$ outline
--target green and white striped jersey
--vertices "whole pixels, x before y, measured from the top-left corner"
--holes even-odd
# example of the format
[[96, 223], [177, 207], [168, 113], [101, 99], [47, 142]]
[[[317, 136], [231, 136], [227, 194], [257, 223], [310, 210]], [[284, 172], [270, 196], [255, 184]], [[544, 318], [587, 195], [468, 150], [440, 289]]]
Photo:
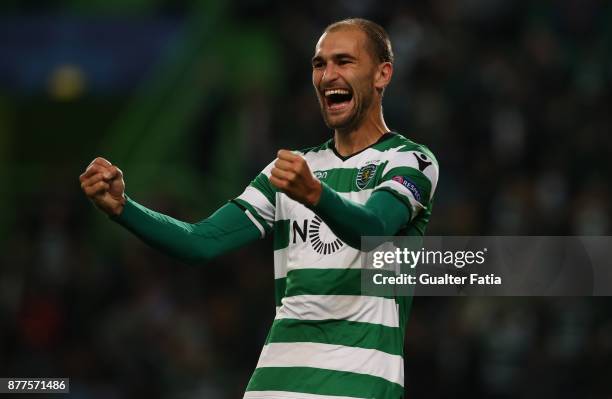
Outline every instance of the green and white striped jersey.
[[[361, 295], [361, 268], [360, 251], [347, 245], [335, 235], [315, 213], [276, 189], [268, 182], [272, 162], [255, 179], [235, 201], [244, 208], [247, 215], [264, 235], [274, 232], [274, 260], [276, 315], [255, 371], [248, 385], [244, 398], [253, 399], [392, 398], [402, 398], [404, 389], [403, 354], [404, 335], [411, 297], [392, 298]], [[438, 178], [438, 164], [432, 153], [425, 147], [415, 143], [396, 133], [387, 133], [376, 143], [361, 152], [344, 158], [337, 153], [332, 139], [321, 146], [300, 151], [315, 176], [347, 199], [363, 205], [375, 190], [388, 190], [411, 209], [412, 219], [398, 234], [405, 235], [423, 235], [431, 213], [432, 201]]]

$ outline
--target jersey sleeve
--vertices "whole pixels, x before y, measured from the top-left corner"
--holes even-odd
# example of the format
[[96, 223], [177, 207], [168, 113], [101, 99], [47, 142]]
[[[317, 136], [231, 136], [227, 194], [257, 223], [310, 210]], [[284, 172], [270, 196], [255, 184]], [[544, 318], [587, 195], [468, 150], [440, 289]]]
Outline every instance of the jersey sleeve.
[[432, 202], [439, 175], [439, 171], [438, 162], [430, 151], [423, 147], [410, 147], [404, 146], [392, 153], [382, 173], [382, 177], [375, 189], [375, 190], [386, 190], [392, 193], [408, 206], [411, 211], [411, 218], [413, 219], [417, 216], [419, 212], [428, 207]]
[[151, 246], [169, 255], [190, 263], [203, 263], [252, 241], [258, 238], [259, 232], [236, 204], [226, 204], [220, 208], [207, 218], [195, 223], [188, 223], [150, 209], [134, 201], [126, 195], [126, 203], [120, 215], [109, 217], [121, 225]]
[[259, 174], [233, 202], [242, 208], [246, 214], [259, 230], [262, 238], [268, 233], [272, 231], [275, 218], [276, 200], [276, 195], [277, 189], [273, 187], [269, 181], [269, 177], [274, 163], [274, 160]]

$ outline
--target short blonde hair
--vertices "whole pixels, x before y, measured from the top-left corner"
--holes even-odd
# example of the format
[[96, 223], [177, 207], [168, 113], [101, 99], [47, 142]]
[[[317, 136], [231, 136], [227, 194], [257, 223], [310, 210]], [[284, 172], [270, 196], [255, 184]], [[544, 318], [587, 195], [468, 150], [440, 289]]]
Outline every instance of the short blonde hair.
[[394, 59], [394, 55], [389, 37], [386, 31], [381, 26], [374, 22], [363, 18], [348, 18], [331, 24], [325, 28], [324, 33], [332, 32], [337, 30], [355, 28], [360, 30], [365, 33], [369, 41], [372, 58], [380, 63], [385, 62], [393, 63]]

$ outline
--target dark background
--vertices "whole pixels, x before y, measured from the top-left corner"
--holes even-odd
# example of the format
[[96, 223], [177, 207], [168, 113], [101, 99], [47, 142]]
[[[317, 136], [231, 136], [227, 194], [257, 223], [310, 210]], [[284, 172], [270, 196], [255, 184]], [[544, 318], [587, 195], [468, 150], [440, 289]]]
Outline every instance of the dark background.
[[[198, 221], [238, 193], [283, 148], [303, 148], [321, 143], [331, 135], [322, 122], [310, 80], [310, 61], [316, 41], [326, 24], [350, 16], [369, 17], [389, 31], [396, 54], [395, 74], [383, 105], [388, 126], [429, 147], [439, 159], [441, 172], [429, 235], [610, 235], [610, 188], [612, 144], [612, 3], [602, 0], [517, 1], [501, 0], [374, 1], [360, 0], [295, 2], [258, 0], [222, 1], [117, 0], [3, 1], [0, 8], [0, 377], [72, 377], [71, 398], [240, 398], [255, 364], [274, 315], [272, 245], [268, 239], [200, 267], [186, 266], [148, 248], [96, 211], [80, 192], [78, 176], [95, 156], [105, 156], [124, 170], [128, 193], [141, 203], [184, 220]], [[612, 398], [612, 302], [607, 298], [420, 298], [415, 299], [406, 337], [406, 389], [410, 398]]]

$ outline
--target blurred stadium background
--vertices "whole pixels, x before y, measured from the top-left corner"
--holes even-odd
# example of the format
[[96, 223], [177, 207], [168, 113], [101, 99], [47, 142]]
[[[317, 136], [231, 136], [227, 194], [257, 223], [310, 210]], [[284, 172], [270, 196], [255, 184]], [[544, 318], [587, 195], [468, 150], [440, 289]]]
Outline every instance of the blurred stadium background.
[[[78, 176], [95, 155], [105, 156], [124, 169], [128, 193], [141, 203], [186, 220], [196, 221], [239, 193], [281, 147], [303, 148], [328, 139], [310, 82], [310, 57], [322, 28], [336, 19], [352, 16], [370, 17], [389, 29], [397, 57], [395, 76], [384, 103], [387, 122], [393, 129], [429, 146], [440, 160], [441, 176], [429, 235], [610, 235], [610, 158], [612, 146], [612, 3], [602, 0], [517, 1], [497, 0], [375, 1], [371, 0], [291, 2], [266, 0], [216, 1], [122, 0], [4, 1], [0, 5], [0, 360], [0, 376], [71, 376], [73, 398], [239, 398], [254, 368], [274, 312], [271, 241], [260, 242], [202, 267], [188, 267], [149, 249], [93, 209], [80, 192]], [[612, 301], [604, 298], [416, 298], [406, 337], [406, 388], [410, 398], [612, 398]]]

